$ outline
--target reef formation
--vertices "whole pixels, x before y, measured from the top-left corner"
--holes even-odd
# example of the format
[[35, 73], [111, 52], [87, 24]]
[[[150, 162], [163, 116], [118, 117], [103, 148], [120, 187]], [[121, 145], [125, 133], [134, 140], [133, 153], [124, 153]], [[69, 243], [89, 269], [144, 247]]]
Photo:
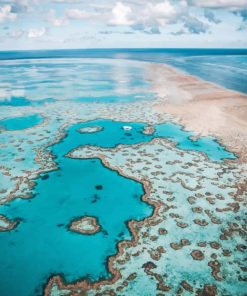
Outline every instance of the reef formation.
[[[225, 136], [219, 135], [220, 142], [236, 154], [236, 158], [216, 160], [208, 157], [206, 152], [180, 149], [170, 138], [155, 138], [149, 141], [126, 145], [121, 144], [110, 147], [101, 147], [92, 144], [74, 147], [65, 152], [64, 158], [74, 160], [100, 160], [105, 167], [125, 177], [141, 183], [144, 190], [142, 201], [153, 207], [153, 213], [140, 221], [136, 219], [126, 221], [130, 236], [117, 243], [116, 252], [105, 259], [110, 276], [96, 281], [83, 277], [71, 283], [58, 272], [45, 279], [44, 294], [48, 296], [77, 295], [134, 295], [138, 296], [167, 295], [245, 295], [246, 287], [246, 266], [244, 260], [246, 249], [246, 209], [247, 186], [246, 180], [247, 164], [244, 155], [245, 132], [241, 131], [235, 137], [233, 132], [228, 143]], [[1, 186], [0, 193], [0, 235], [9, 234], [21, 227], [22, 220], [15, 220], [1, 212], [18, 199], [27, 201], [36, 198], [34, 191], [38, 177], [46, 179], [49, 173], [59, 171], [59, 164], [50, 147], [56, 143], [66, 140], [68, 128], [80, 122], [85, 123], [99, 118], [107, 120], [120, 121], [125, 125], [141, 122], [146, 124], [142, 135], [154, 135], [156, 125], [166, 122], [182, 122], [184, 128], [194, 131], [183, 117], [179, 117], [176, 106], [171, 107], [169, 99], [170, 93], [160, 88], [160, 83], [167, 77], [168, 81], [179, 82], [180, 96], [185, 95], [183, 87], [190, 88], [186, 83], [195, 82], [196, 78], [186, 77], [169, 68], [139, 62], [136, 66], [141, 72], [145, 81], [145, 93], [156, 94], [145, 101], [145, 95], [136, 100], [126, 102], [77, 100], [45, 100], [42, 104], [32, 103], [17, 107], [5, 105], [0, 108], [1, 119], [25, 116], [29, 114], [39, 114], [45, 119], [41, 123], [26, 129], [1, 131], [0, 176]], [[84, 235], [90, 238], [99, 235], [104, 231], [96, 217], [88, 215], [74, 218], [65, 231], [77, 232], [72, 235]], [[78, 133], [86, 136], [94, 133], [99, 136], [103, 129], [100, 125], [78, 129]], [[189, 139], [196, 141], [203, 134], [201, 125]], [[143, 85], [133, 85], [135, 95], [143, 90]], [[149, 76], [155, 68], [164, 76], [158, 79], [155, 75]], [[218, 96], [227, 96], [227, 91], [217, 87]], [[134, 129], [124, 130], [126, 137], [133, 137]], [[215, 87], [207, 83], [212, 98]], [[215, 130], [211, 133], [209, 128], [205, 134], [216, 136]], [[240, 133], [243, 136], [239, 145], [237, 144]], [[236, 104], [244, 98], [239, 95]], [[231, 97], [236, 94], [230, 92]]]

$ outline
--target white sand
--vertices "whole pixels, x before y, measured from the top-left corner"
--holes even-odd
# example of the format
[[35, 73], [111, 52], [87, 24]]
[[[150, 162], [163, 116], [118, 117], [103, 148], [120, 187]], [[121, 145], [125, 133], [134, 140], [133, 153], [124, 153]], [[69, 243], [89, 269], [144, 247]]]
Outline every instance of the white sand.
[[212, 83], [204, 81], [196, 77], [185, 74], [167, 65], [152, 65], [150, 71], [152, 86], [154, 90], [159, 96], [163, 98], [163, 102], [154, 107], [159, 112], [164, 112], [173, 115], [174, 119], [181, 124], [187, 129], [196, 132], [201, 135], [212, 135], [222, 142], [226, 147], [237, 154], [242, 162], [247, 162], [247, 96], [243, 94], [223, 88]]

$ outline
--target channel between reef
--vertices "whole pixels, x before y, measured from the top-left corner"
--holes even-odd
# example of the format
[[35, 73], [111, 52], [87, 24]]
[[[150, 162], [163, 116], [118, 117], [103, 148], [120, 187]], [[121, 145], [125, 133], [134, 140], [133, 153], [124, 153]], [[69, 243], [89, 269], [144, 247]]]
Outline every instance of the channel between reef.
[[[144, 202], [153, 207], [153, 212], [151, 216], [147, 217], [140, 221], [132, 220], [127, 221], [127, 226], [132, 236], [132, 240], [122, 240], [117, 243], [117, 253], [108, 257], [107, 262], [108, 271], [110, 272], [111, 276], [109, 279], [103, 279], [95, 282], [91, 282], [86, 279], [79, 280], [73, 283], [67, 283], [62, 275], [51, 276], [44, 290], [44, 295], [49, 296], [52, 288], [55, 283], [60, 289], [70, 289], [71, 291], [79, 289], [86, 291], [90, 289], [96, 289], [103, 285], [109, 285], [115, 283], [122, 277], [118, 269], [114, 267], [114, 261], [123, 254], [125, 248], [131, 247], [136, 245], [139, 240], [138, 229], [144, 224], [151, 224], [158, 215], [159, 210], [163, 204], [162, 202], [153, 201], [149, 198], [151, 190], [151, 181], [144, 179], [141, 180], [132, 176], [127, 175], [120, 169], [112, 165], [106, 160], [104, 155], [99, 155], [96, 157], [80, 157], [80, 159], [97, 159], [101, 160], [102, 164], [107, 168], [117, 172], [120, 175], [126, 178], [131, 179], [139, 183], [141, 183], [144, 191], [144, 196], [143, 194], [140, 201]], [[72, 156], [67, 155], [68, 157]]]

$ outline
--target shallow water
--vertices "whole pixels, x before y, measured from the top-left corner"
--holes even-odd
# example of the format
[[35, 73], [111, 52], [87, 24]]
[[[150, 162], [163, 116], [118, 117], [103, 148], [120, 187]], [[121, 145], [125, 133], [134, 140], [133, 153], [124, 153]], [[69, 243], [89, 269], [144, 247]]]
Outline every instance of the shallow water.
[[68, 100], [78, 102], [100, 102], [104, 103], [111, 102], [130, 102], [136, 100], [153, 98], [154, 94], [148, 90], [149, 82], [145, 78], [145, 66], [137, 62], [103, 60], [99, 59], [95, 60], [79, 59], [55, 59], [53, 60], [46, 59], [42, 60], [18, 60], [14, 61], [8, 60], [0, 62], [0, 106], [38, 106], [60, 100]]
[[[69, 128], [69, 134], [71, 138], [71, 142], [73, 142], [76, 148], [77, 142], [80, 145], [92, 145], [107, 148], [111, 148], [116, 146], [119, 144], [136, 144], [144, 142], [148, 142], [156, 138], [165, 138], [173, 141], [179, 149], [186, 150], [197, 151], [205, 153], [210, 160], [219, 161], [227, 158], [231, 159], [235, 158], [234, 154], [225, 150], [223, 146], [216, 142], [214, 138], [210, 137], [201, 137], [196, 140], [192, 140], [193, 133], [183, 130], [181, 126], [169, 122], [160, 124], [154, 126], [155, 130], [153, 134], [149, 135], [144, 134], [143, 131], [147, 125], [143, 123], [121, 122], [116, 122], [109, 120], [99, 120], [101, 119], [83, 123], [79, 123]], [[95, 133], [86, 133], [82, 136], [76, 131], [80, 128], [85, 127], [93, 127], [95, 126], [99, 126], [103, 127], [103, 131]], [[130, 126], [132, 130], [124, 130], [122, 126]], [[66, 147], [67, 151], [63, 151], [66, 153], [70, 150]], [[59, 152], [55, 150], [55, 155]], [[58, 145], [59, 149], [61, 149]]]
[[146, 61], [158, 63], [167, 63], [185, 71], [190, 74], [198, 76], [201, 78], [223, 86], [227, 88], [242, 92], [247, 94], [247, 77], [246, 73], [247, 65], [247, 49], [214, 49], [192, 48], [141, 48], [138, 49], [89, 49], [59, 50], [20, 51], [0, 52], [0, 60], [16, 59], [55, 58], [98, 58], [136, 60]]
[[34, 115], [30, 115], [18, 117], [8, 118], [1, 120], [0, 121], [0, 130], [2, 126], [2, 128], [9, 131], [21, 130], [33, 127], [39, 124], [44, 120], [43, 117], [38, 114], [32, 114]]
[[[64, 156], [71, 150], [82, 145], [91, 145], [107, 148], [114, 147], [119, 144], [136, 144], [150, 141], [156, 137], [168, 138], [176, 142], [179, 148], [187, 150], [196, 150], [205, 152], [209, 158], [216, 160], [233, 156], [210, 138], [203, 138], [196, 141], [190, 140], [191, 134], [182, 130], [179, 126], [168, 123], [155, 126], [156, 130], [153, 135], [143, 135], [143, 130], [146, 125], [142, 123], [115, 122], [110, 120], [96, 120], [89, 122], [76, 124], [69, 128], [66, 137], [60, 142], [49, 148], [55, 156], [59, 169], [50, 173], [40, 175], [33, 191], [34, 198], [26, 200], [16, 200], [0, 208], [0, 213], [5, 215], [10, 219], [20, 219], [20, 223], [14, 231], [0, 233], [0, 253], [5, 255], [0, 257], [0, 279], [1, 295], [25, 296], [30, 295], [40, 295], [42, 288], [51, 274], [63, 274], [66, 280], [70, 282], [77, 280], [82, 277], [88, 277], [93, 280], [109, 276], [106, 266], [107, 256], [112, 255], [116, 252], [116, 243], [122, 239], [131, 238], [125, 222], [131, 219], [139, 220], [152, 214], [152, 208], [145, 203], [139, 201], [144, 192], [141, 184], [123, 177], [104, 167], [99, 159], [87, 160], [72, 159]], [[68, 231], [68, 226], [73, 219], [86, 215], [96, 216], [103, 230], [95, 235], [82, 235]], [[78, 131], [80, 128], [100, 126], [103, 130], [93, 133], [82, 133]], [[129, 131], [124, 130], [123, 126], [132, 127]], [[100, 191], [98, 185], [103, 186]]]
[[[78, 145], [89, 142], [88, 135], [79, 133], [74, 128], [63, 141], [51, 148], [56, 157], [59, 166], [58, 170], [39, 177], [36, 186], [33, 191], [34, 198], [26, 200], [17, 200], [0, 208], [0, 212], [11, 219], [21, 218], [20, 223], [14, 231], [0, 233], [0, 254], [0, 263], [1, 267], [0, 278], [1, 295], [25, 296], [30, 295], [41, 295], [42, 287], [46, 282], [51, 274], [63, 274], [67, 281], [75, 281], [82, 277], [88, 277], [92, 280], [97, 280], [101, 277], [109, 276], [106, 266], [107, 256], [112, 255], [116, 252], [116, 245], [119, 240], [131, 238], [125, 221], [133, 219], [139, 220], [152, 214], [152, 208], [139, 200], [144, 192], [141, 184], [123, 177], [104, 167], [98, 159], [92, 160], [77, 160], [64, 157], [65, 154]], [[83, 235], [68, 231], [68, 226], [74, 218], [89, 215], [98, 217], [102, 230], [94, 235]], [[95, 134], [91, 134], [91, 143], [97, 143], [102, 146], [112, 145], [109, 141], [110, 135], [99, 137]], [[128, 136], [121, 142], [128, 142]], [[98, 185], [103, 186], [100, 190]]]

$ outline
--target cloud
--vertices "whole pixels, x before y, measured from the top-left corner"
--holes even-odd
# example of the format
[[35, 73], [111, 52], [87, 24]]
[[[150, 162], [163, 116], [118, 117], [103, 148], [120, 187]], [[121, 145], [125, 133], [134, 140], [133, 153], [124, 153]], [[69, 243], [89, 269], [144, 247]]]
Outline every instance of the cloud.
[[145, 14], [146, 22], [155, 23], [157, 23], [161, 26], [165, 26], [167, 23], [174, 22], [174, 18], [178, 15], [178, 13], [175, 6], [174, 6], [168, 1], [164, 1], [156, 4], [148, 3], [146, 8], [145, 10]]
[[50, 9], [48, 12], [47, 17], [47, 19], [53, 26], [60, 27], [64, 25], [67, 25], [68, 23], [68, 19], [64, 16], [60, 17], [56, 17], [56, 13], [54, 9]]
[[68, 25], [70, 20], [91, 20], [89, 19], [95, 20], [98, 15], [99, 17], [98, 13], [90, 12], [83, 10], [81, 10], [76, 8], [74, 9], [66, 9], [64, 15], [60, 17], [57, 17], [54, 9], [50, 9], [48, 13], [48, 17], [47, 18], [52, 25], [58, 27], [66, 25]]
[[245, 10], [243, 10], [239, 13], [243, 20], [246, 21], [247, 21], [247, 9]]
[[205, 9], [204, 12], [204, 17], [210, 22], [217, 24], [221, 22], [221, 20], [217, 19], [212, 11], [208, 9]]
[[63, 17], [59, 18], [56, 18], [52, 20], [52, 24], [57, 27], [60, 27], [68, 24], [68, 22], [67, 18]]
[[[206, 33], [208, 30], [209, 26], [195, 16], [191, 16], [187, 8], [187, 1], [180, 1], [176, 6], [173, 1], [163, 0], [162, 2], [150, 3], [138, 7], [134, 6], [129, 6], [124, 5], [120, 2], [118, 2], [112, 11], [113, 15], [110, 24], [121, 25], [128, 25], [135, 31], [139, 31], [148, 34], [161, 34], [161, 28], [163, 28], [170, 24], [181, 24], [187, 30], [181, 30], [177, 32], [177, 35], [187, 33], [195, 34]], [[211, 22], [218, 23], [219, 21], [214, 15], [211, 11], [206, 12], [206, 18]], [[131, 2], [136, 4], [140, 1], [129, 1], [129, 5]]]
[[7, 4], [6, 5], [0, 6], [0, 22], [10, 21], [14, 21], [17, 17], [17, 14], [13, 12], [12, 13], [12, 9], [11, 5]]
[[[77, 4], [75, 8], [68, 8], [64, 10], [62, 16], [57, 17], [55, 9], [51, 9], [48, 18], [50, 23], [54, 26], [58, 27], [67, 25], [74, 20], [85, 20], [96, 23], [99, 22], [112, 26], [128, 26], [134, 31], [139, 31], [148, 34], [161, 34], [162, 30], [161, 29], [171, 24], [180, 24], [185, 27], [187, 32], [194, 34], [202, 33], [207, 31], [208, 26], [199, 20], [197, 16], [191, 17], [189, 9], [189, 1], [184, 0], [177, 2], [170, 0], [153, 0], [152, 2], [139, 0], [125, 0], [125, 2], [109, 0], [110, 1], [103, 0], [98, 4], [97, 4], [99, 0], [91, 0], [89, 4], [83, 6], [85, 9], [79, 9]], [[220, 22], [210, 10], [206, 9], [204, 13], [205, 18], [210, 22], [216, 24]], [[66, 2], [75, 3], [78, 0], [52, 0], [58, 4]], [[192, 27], [194, 23], [195, 28]]]
[[[234, 14], [238, 15], [242, 18], [243, 22], [245, 22], [246, 24], [247, 20], [247, 9], [240, 11], [235, 11]], [[243, 26], [244, 28], [246, 27], [244, 26]]]
[[132, 11], [131, 7], [128, 6], [123, 4], [122, 2], [117, 2], [115, 6], [113, 7], [112, 12], [112, 18], [111, 18], [109, 23], [112, 25], [121, 25], [126, 26], [133, 25], [135, 21], [132, 18]]
[[188, 17], [185, 19], [184, 26], [188, 31], [190, 33], [195, 34], [206, 33], [208, 29], [208, 25], [206, 24], [194, 17]]
[[[69, 26], [69, 29], [76, 31], [76, 25], [81, 26], [80, 22], [87, 26], [91, 25], [97, 27], [98, 23], [108, 26], [109, 30], [103, 26], [102, 31], [106, 31], [116, 30], [116, 33], [122, 34], [121, 31], [132, 32], [134, 33], [138, 31], [145, 34], [161, 34], [166, 31], [168, 26], [170, 26], [169, 31], [178, 30], [170, 34], [176, 35], [191, 34], [202, 34], [209, 31], [210, 25], [220, 23], [220, 19], [218, 19], [216, 9], [223, 8], [235, 13], [244, 20], [246, 16], [244, 8], [247, 4], [247, 0], [162, 0], [151, 0], [147, 1], [139, 0], [92, 0], [88, 1], [78, 0], [0, 0], [0, 3], [10, 7], [9, 13], [19, 17], [25, 18], [32, 17], [42, 21], [46, 20], [55, 27]], [[31, 29], [27, 32], [28, 38], [37, 38], [43, 36], [46, 32], [45, 23], [41, 29]], [[172, 28], [172, 25], [176, 25], [176, 29]], [[129, 28], [118, 28], [123, 26]], [[77, 25], [72, 23], [77, 21]], [[112, 30], [112, 26], [117, 27]]]
[[116, 31], [110, 31], [106, 30], [104, 31], [99, 31], [99, 34], [108, 35], [116, 33]]
[[100, 31], [99, 34], [106, 35], [117, 34], [121, 34], [130, 35], [135, 33], [132, 31], [110, 31], [106, 30], [104, 31]]
[[193, 5], [206, 8], [222, 8], [235, 9], [239, 9], [246, 8], [247, 6], [247, 0], [192, 0], [194, 1], [190, 1]]
[[183, 29], [180, 30], [175, 32], [171, 32], [172, 35], [176, 36], [180, 36], [188, 33]]
[[57, 3], [68, 3], [70, 4], [73, 3], [71, 4], [75, 3], [79, 3], [82, 1], [80, 0], [52, 0], [52, 2]]
[[24, 34], [24, 31], [22, 30], [13, 30], [15, 31], [11, 31], [10, 34], [9, 32], [7, 36], [11, 37], [9, 38], [17, 39], [21, 38]]
[[66, 17], [69, 19], [80, 20], [85, 19], [89, 19], [96, 16], [97, 14], [89, 12], [84, 10], [76, 9], [67, 9], [66, 12]]
[[146, 28], [143, 24], [137, 24], [130, 27], [135, 31], [139, 31], [143, 33], [153, 35], [157, 34], [161, 34], [160, 30], [158, 26], [154, 26], [150, 28]]
[[[186, 0], [189, 2], [193, 5], [200, 7], [206, 8], [217, 9], [225, 9], [241, 17], [244, 22], [247, 21], [247, 0], [194, 0], [190, 1]], [[214, 21], [218, 19], [214, 19], [209, 16], [208, 12], [206, 12], [205, 16], [210, 22], [210, 18], [216, 23], [218, 23]], [[209, 18], [207, 16], [208, 14]]]
[[152, 34], [161, 34], [160, 29], [158, 27], [155, 27], [151, 28], [151, 30], [147, 33]]
[[[142, 31], [146, 33], [153, 34], [160, 34], [160, 27], [163, 27], [170, 23], [175, 23], [180, 12], [175, 9], [178, 8], [171, 4], [171, 2], [167, 0], [161, 2], [157, 3], [148, 3], [136, 6], [139, 4], [139, 1], [130, 2], [132, 6], [125, 5], [121, 2], [117, 2], [113, 8], [111, 13], [112, 15], [109, 23], [110, 25], [127, 26], [131, 26], [133, 30], [138, 31]], [[183, 0], [181, 3], [184, 5]]]
[[30, 8], [38, 3], [39, 3], [40, 0], [4, 0], [0, 0], [0, 5], [2, 1], [2, 3], [10, 5], [12, 9], [11, 11], [14, 13], [18, 13], [16, 14], [28, 12]]
[[38, 38], [44, 36], [46, 34], [47, 30], [45, 27], [44, 27], [37, 29], [38, 28], [29, 29], [28, 34], [28, 38]]

